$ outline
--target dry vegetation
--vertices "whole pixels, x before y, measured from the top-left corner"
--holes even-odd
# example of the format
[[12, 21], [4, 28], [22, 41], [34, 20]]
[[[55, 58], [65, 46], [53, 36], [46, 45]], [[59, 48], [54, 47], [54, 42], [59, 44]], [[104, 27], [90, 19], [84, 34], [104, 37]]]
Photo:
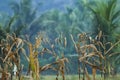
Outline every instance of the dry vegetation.
[[[6, 39], [1, 40], [0, 46], [1, 50], [1, 54], [2, 56], [0, 58], [2, 63], [0, 69], [1, 76], [1, 80], [13, 80], [13, 78], [15, 78], [21, 80], [25, 80], [24, 77], [26, 77], [22, 75], [23, 68], [24, 68], [22, 64], [20, 64], [20, 54], [23, 54], [27, 60], [29, 65], [27, 74], [29, 75], [29, 79], [31, 80], [55, 80], [55, 79], [58, 80], [79, 80], [98, 80], [98, 76], [96, 77], [96, 72], [97, 70], [101, 71], [101, 75], [103, 75], [104, 75], [103, 77], [101, 76], [101, 79], [99, 79], [100, 80], [106, 79], [107, 75], [106, 74], [110, 75], [112, 66], [110, 66], [110, 62], [108, 59], [116, 53], [112, 53], [112, 51], [111, 51], [120, 41], [119, 41], [115, 43], [107, 42], [107, 43], [102, 40], [104, 40], [104, 36], [102, 33], [102, 31], [100, 31], [98, 35], [97, 34], [96, 39], [93, 39], [90, 37], [85, 33], [83, 33], [78, 35], [79, 37], [77, 41], [75, 41], [73, 36], [71, 34], [71, 38], [75, 47], [76, 51], [78, 55], [78, 72], [79, 76], [66, 76], [65, 73], [65, 67], [68, 66], [64, 64], [69, 62], [68, 58], [64, 57], [64, 52], [62, 51], [60, 51], [62, 55], [62, 57], [59, 57], [54, 50], [55, 48], [54, 44], [52, 44], [46, 41], [50, 46], [51, 49], [45, 48], [44, 48], [40, 51], [39, 52], [39, 48], [42, 44], [40, 43], [45, 42], [45, 41], [42, 36], [43, 35], [38, 35], [38, 38], [37, 36], [34, 44], [29, 41], [27, 41], [17, 37], [16, 36], [15, 34], [10, 35], [8, 33]], [[52, 63], [46, 64], [43, 66], [41, 66], [38, 59], [39, 59], [38, 55], [47, 55], [46, 53], [50, 54], [57, 59], [56, 60], [56, 61]], [[57, 72], [56, 77], [52, 76], [50, 78], [47, 76], [48, 79], [44, 76], [40, 76], [41, 72], [47, 70], [49, 69], [53, 70]], [[61, 38], [57, 38], [55, 41], [56, 44], [58, 44], [62, 46], [62, 48], [66, 49], [67, 42], [66, 37], [64, 37], [62, 36]], [[13, 77], [13, 72], [12, 70], [16, 64], [17, 68], [16, 77]], [[91, 67], [92, 71], [92, 76], [89, 75], [87, 68], [87, 66]], [[28, 50], [28, 55], [26, 54], [26, 50]], [[105, 48], [107, 47], [108, 44], [109, 46], [109, 48]], [[59, 78], [59, 75], [61, 75], [61, 78]], [[82, 63], [82, 65], [79, 64]], [[44, 77], [43, 78], [43, 79], [40, 78]], [[53, 77], [54, 79], [52, 79]], [[26, 46], [28, 47], [25, 47]]]

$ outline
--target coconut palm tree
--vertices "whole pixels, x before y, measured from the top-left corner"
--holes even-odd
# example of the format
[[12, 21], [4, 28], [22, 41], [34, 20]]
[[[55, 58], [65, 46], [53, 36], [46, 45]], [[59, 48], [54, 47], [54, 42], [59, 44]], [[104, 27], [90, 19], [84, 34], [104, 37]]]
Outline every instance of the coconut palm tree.
[[98, 26], [96, 26], [100, 29], [98, 30], [102, 30], [103, 34], [109, 36], [109, 38], [111, 41], [110, 37], [111, 38], [110, 36], [114, 35], [112, 34], [115, 33], [115, 29], [119, 27], [120, 27], [119, 23], [120, 19], [119, 20], [120, 16], [120, 11], [118, 7], [120, 5], [117, 4], [118, 0], [104, 0], [98, 1], [100, 0], [95, 0], [93, 5], [88, 4], [90, 5], [88, 5], [91, 11], [93, 12], [98, 23]]

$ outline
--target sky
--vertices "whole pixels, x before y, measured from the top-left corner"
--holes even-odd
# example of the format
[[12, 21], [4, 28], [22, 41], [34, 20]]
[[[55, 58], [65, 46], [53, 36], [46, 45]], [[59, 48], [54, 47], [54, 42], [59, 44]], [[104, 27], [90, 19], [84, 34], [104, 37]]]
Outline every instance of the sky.
[[[8, 6], [10, 1], [11, 0], [0, 0], [0, 13], [5, 12], [3, 13], [10, 14], [12, 13], [10, 6]], [[13, 1], [14, 0], [12, 0], [12, 1]]]
[[[43, 12], [47, 10], [54, 9], [63, 10], [64, 12], [66, 5], [71, 6], [73, 5], [73, 0], [33, 0], [33, 4], [32, 2], [34, 8], [35, 7], [36, 7], [37, 4], [41, 4], [38, 6], [37, 5], [38, 8], [39, 13], [40, 11], [44, 11]], [[2, 13], [2, 12], [7, 14], [10, 15], [12, 14], [12, 11], [10, 7], [10, 2], [13, 1], [19, 2], [21, 0], [0, 0], [0, 13]]]

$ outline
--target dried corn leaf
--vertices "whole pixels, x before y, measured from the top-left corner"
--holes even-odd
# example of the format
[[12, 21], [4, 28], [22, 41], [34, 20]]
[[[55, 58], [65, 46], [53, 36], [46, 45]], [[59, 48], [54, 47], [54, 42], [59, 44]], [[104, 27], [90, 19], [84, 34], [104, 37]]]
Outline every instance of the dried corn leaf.
[[12, 49], [15, 44], [15, 41], [11, 46], [4, 60], [3, 61], [4, 63], [10, 54]]

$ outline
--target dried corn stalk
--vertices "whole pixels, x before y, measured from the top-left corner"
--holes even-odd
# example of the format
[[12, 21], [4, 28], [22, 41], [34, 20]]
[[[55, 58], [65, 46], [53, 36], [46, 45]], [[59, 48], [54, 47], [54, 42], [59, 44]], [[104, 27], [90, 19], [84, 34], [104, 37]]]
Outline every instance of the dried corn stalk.
[[36, 41], [35, 45], [33, 45], [30, 43], [28, 43], [29, 49], [29, 72], [28, 70], [29, 73], [32, 72], [32, 75], [33, 79], [38, 80], [40, 79], [39, 74], [39, 67], [38, 54], [39, 54], [38, 49], [41, 43], [41, 39], [43, 38], [39, 37], [35, 39], [37, 40]]

